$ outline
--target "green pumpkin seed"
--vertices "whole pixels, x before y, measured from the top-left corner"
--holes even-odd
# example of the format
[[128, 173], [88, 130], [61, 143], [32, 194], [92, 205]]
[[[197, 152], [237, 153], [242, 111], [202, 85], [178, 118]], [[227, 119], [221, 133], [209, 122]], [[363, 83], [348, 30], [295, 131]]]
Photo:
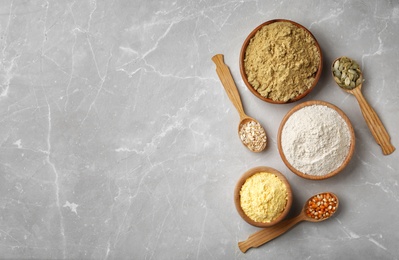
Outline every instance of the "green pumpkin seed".
[[337, 77], [341, 77], [341, 72], [337, 69], [334, 70], [334, 75]]
[[348, 86], [350, 85], [351, 81], [348, 76], [345, 80], [345, 85]]
[[335, 70], [338, 70], [339, 69], [340, 61], [338, 60], [336, 60], [333, 67], [334, 67]]

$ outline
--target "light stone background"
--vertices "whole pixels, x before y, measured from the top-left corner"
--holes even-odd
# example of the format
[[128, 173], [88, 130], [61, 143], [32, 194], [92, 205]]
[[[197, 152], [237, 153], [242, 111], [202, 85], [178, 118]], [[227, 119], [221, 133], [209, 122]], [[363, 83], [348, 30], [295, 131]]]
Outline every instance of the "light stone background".
[[[360, 62], [366, 79], [363, 89], [364, 95], [380, 116], [392, 138], [392, 142], [398, 149], [399, 77], [399, 1], [309, 1], [235, 1], [95, 1], [44, 1], [0, 0], [0, 33], [0, 258], [75, 259], [399, 259], [399, 193], [398, 186], [399, 151], [384, 157], [367, 127], [355, 98], [338, 89], [330, 76], [329, 67], [334, 58], [344, 54]], [[324, 57], [324, 71], [316, 89], [303, 100], [323, 100], [339, 106], [352, 121], [356, 134], [355, 154], [347, 168], [334, 178], [322, 181], [305, 180], [293, 174], [283, 163], [278, 153], [276, 141], [278, 127], [283, 116], [296, 104], [272, 105], [255, 98], [244, 85], [239, 72], [238, 58], [242, 43], [251, 30], [261, 23], [274, 18], [292, 19], [310, 29], [321, 45]], [[284, 173], [292, 185], [294, 201], [290, 216], [296, 215], [307, 198], [318, 192], [333, 191], [340, 197], [340, 211], [333, 219], [320, 223], [301, 223], [284, 235], [257, 249], [251, 249], [245, 255], [239, 251], [237, 243], [259, 229], [249, 225], [238, 216], [233, 203], [233, 190], [238, 179], [246, 170], [261, 165], [273, 167]], [[259, 154], [252, 153], [243, 147], [237, 136], [238, 115], [220, 83], [210, 57], [218, 53], [223, 53], [236, 81], [247, 113], [256, 118], [265, 126], [269, 140], [267, 150]]]

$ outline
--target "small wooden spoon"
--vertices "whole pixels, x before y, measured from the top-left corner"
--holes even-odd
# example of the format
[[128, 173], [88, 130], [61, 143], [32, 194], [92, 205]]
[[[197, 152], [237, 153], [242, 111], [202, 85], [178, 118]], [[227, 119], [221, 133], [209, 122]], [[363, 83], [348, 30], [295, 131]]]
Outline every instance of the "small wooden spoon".
[[[257, 120], [245, 114], [239, 93], [234, 81], [234, 80], [228, 67], [224, 62], [224, 56], [221, 54], [217, 54], [211, 58], [216, 65], [216, 71], [223, 86], [229, 98], [237, 110], [239, 114], [240, 118], [240, 122], [238, 128], [238, 133], [242, 129], [243, 125], [248, 122], [253, 121], [260, 124]], [[249, 149], [254, 152], [260, 152], [264, 150], [266, 146], [267, 142], [265, 141], [263, 145], [259, 149], [253, 150], [240, 139], [243, 144]], [[264, 129], [262, 130], [266, 133]]]
[[[339, 205], [339, 201], [337, 196], [333, 193], [329, 192], [324, 192], [313, 196], [307, 200], [300, 214], [293, 218], [282, 221], [273, 226], [265, 228], [249, 236], [247, 240], [239, 242], [238, 241], [238, 245], [241, 251], [245, 253], [249, 249], [258, 247], [274, 239], [283, 234], [300, 222], [304, 221], [315, 222], [320, 222], [329, 218], [337, 211]], [[322, 195], [323, 194], [328, 194], [335, 199], [336, 203], [334, 211], [327, 217], [323, 218], [316, 219], [309, 216], [306, 213], [309, 206], [309, 201], [318, 195]]]
[[[381, 147], [384, 155], [388, 155], [392, 153], [396, 148], [391, 144], [389, 135], [381, 121], [376, 113], [372, 107], [368, 103], [362, 94], [361, 90], [362, 86], [362, 82], [358, 86], [352, 89], [347, 89], [340, 87], [347, 92], [355, 96], [359, 104], [364, 118], [373, 136], [376, 141]], [[332, 67], [336, 61], [342, 57], [338, 57], [333, 63]], [[362, 75], [361, 71], [360, 72]], [[333, 76], [334, 78], [334, 73]]]

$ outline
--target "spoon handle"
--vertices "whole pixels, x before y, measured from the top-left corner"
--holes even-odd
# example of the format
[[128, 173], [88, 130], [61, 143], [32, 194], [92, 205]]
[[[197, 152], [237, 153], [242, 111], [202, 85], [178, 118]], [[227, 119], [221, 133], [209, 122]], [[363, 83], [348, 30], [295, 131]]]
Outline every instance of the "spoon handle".
[[233, 104], [236, 108], [240, 116], [240, 118], [244, 118], [245, 114], [243, 108], [239, 93], [235, 84], [234, 80], [228, 67], [224, 62], [224, 55], [220, 54], [217, 54], [211, 58], [216, 65], [216, 71], [223, 86], [229, 98]]
[[273, 226], [264, 228], [261, 230], [256, 232], [249, 236], [247, 240], [238, 242], [239, 249], [244, 253], [249, 249], [258, 247], [266, 243], [283, 234], [293, 227], [298, 223], [306, 219], [303, 215], [303, 213], [293, 218], [280, 222]]
[[381, 147], [384, 155], [388, 155], [392, 153], [396, 148], [391, 144], [389, 135], [381, 121], [376, 113], [372, 107], [368, 103], [362, 94], [359, 87], [352, 90], [352, 91], [356, 98], [359, 104], [364, 118], [373, 136], [376, 141]]

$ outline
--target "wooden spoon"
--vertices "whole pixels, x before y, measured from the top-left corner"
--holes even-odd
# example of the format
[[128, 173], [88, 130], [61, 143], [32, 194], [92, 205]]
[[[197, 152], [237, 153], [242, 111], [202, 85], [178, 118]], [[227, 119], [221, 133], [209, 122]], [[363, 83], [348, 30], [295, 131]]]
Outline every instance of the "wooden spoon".
[[[245, 124], [252, 121], [260, 125], [262, 131], [266, 134], [264, 129], [257, 120], [245, 114], [239, 93], [234, 81], [234, 80], [228, 67], [224, 62], [224, 56], [221, 54], [217, 54], [211, 58], [216, 65], [216, 71], [223, 86], [229, 98], [237, 110], [240, 117], [240, 121], [238, 129], [238, 134]], [[254, 149], [249, 146], [240, 138], [243, 144], [249, 149], [254, 152], [262, 152], [265, 148], [267, 143], [265, 139], [261, 146]]]
[[[247, 240], [239, 242], [238, 245], [241, 251], [245, 253], [249, 249], [258, 247], [274, 239], [283, 234], [300, 222], [304, 221], [315, 222], [320, 222], [329, 218], [337, 211], [339, 205], [339, 201], [337, 196], [333, 193], [329, 192], [326, 192], [315, 195], [308, 199], [299, 215], [293, 218], [282, 221], [273, 226], [265, 228], [249, 236]], [[324, 194], [328, 194], [336, 201], [335, 208], [327, 217], [315, 219], [307, 215], [307, 211], [309, 207], [309, 202], [316, 197]]]
[[[384, 155], [388, 155], [392, 153], [396, 148], [391, 144], [389, 135], [381, 121], [376, 113], [366, 100], [362, 94], [361, 90], [362, 86], [362, 82], [358, 86], [352, 89], [346, 89], [340, 86], [344, 90], [349, 93], [355, 96], [359, 104], [364, 118], [373, 136], [376, 141], [381, 147]], [[341, 59], [341, 56], [334, 61], [332, 67], [334, 64], [338, 59]], [[362, 76], [361, 70], [360, 72], [361, 76]], [[334, 78], [334, 73], [333, 76]]]

